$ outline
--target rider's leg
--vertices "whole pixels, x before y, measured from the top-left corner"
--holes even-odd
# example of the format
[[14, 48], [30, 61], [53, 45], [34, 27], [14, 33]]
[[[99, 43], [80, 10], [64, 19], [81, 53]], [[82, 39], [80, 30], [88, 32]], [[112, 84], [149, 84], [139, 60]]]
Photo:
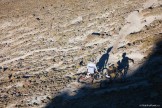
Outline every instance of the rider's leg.
[[94, 74], [90, 74], [92, 79], [91, 83], [93, 84], [94, 78]]
[[89, 72], [88, 72], [85, 78], [87, 78], [91, 77]]

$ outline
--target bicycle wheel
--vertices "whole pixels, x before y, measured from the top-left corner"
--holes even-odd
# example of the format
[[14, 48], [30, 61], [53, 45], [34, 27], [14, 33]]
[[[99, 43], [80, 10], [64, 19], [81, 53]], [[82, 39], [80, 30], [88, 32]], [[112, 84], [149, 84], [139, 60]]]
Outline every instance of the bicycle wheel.
[[101, 77], [100, 73], [95, 73], [97, 74], [93, 74], [95, 75], [93, 76], [95, 80], [101, 79], [99, 78]]
[[83, 83], [88, 83], [89, 82], [89, 78], [90, 80], [91, 78], [92, 77], [86, 78], [86, 75], [83, 75], [78, 78], [78, 82]]
[[109, 76], [108, 69], [106, 68], [104, 68], [102, 72], [102, 77], [105, 78], [106, 78], [106, 74], [107, 75]]
[[82, 82], [83, 76], [79, 76], [78, 80], [76, 81], [81, 82]]

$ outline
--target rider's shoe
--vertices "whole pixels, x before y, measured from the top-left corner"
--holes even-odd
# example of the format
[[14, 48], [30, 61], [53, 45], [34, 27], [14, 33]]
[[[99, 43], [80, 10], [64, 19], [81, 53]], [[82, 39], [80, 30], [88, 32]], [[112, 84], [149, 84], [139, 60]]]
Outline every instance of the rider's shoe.
[[110, 78], [110, 76], [108, 75], [106, 75], [106, 78]]
[[90, 78], [91, 76], [90, 75], [86, 75], [85, 79], [86, 78]]

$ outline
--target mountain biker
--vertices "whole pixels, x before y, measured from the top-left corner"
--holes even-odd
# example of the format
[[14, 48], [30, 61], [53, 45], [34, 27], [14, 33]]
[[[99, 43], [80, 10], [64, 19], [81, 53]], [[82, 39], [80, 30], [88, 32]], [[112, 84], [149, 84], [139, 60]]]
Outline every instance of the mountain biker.
[[87, 76], [85, 77], [92, 77], [93, 78], [94, 73], [97, 72], [98, 72], [97, 69], [95, 62], [94, 64], [94, 59], [90, 59], [90, 61], [87, 65]]

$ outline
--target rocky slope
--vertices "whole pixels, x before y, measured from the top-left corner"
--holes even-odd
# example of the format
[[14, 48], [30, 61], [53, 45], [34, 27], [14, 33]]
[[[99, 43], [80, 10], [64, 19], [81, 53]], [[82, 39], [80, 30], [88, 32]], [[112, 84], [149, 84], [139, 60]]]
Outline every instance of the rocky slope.
[[[99, 0], [80, 1], [78, 0], [62, 0], [58, 1], [54, 0], [41, 0], [37, 1], [21, 0], [0, 0], [0, 49], [1, 47], [0, 58], [0, 107], [6, 107], [10, 108], [15, 107], [45, 107], [52, 99], [52, 98], [63, 92], [67, 92], [72, 95], [76, 95], [75, 91], [79, 90], [83, 86], [75, 82], [75, 78], [68, 78], [65, 76], [70, 76], [85, 71], [86, 66], [80, 66], [80, 62], [82, 61], [86, 64], [90, 58], [95, 58], [97, 63], [104, 54], [105, 54], [107, 49], [113, 46], [113, 48], [109, 55], [108, 63], [116, 63], [121, 60], [124, 52], [129, 58], [134, 59], [135, 63], [134, 64], [130, 63], [130, 68], [127, 75], [131, 80], [133, 82], [147, 81], [146, 78], [150, 79], [151, 72], [149, 71], [152, 69], [160, 71], [161, 69], [159, 66], [161, 62], [159, 61], [158, 64], [154, 65], [155, 68], [151, 67], [149, 63], [155, 59], [153, 63], [157, 60], [161, 60], [161, 56], [159, 54], [158, 58], [153, 58], [152, 55], [157, 56], [154, 50], [157, 42], [161, 40], [162, 36], [162, 0]], [[125, 96], [127, 95], [127, 92], [122, 93], [122, 91], [114, 98]], [[147, 77], [142, 77], [146, 75], [137, 75], [138, 71], [148, 73]], [[96, 94], [100, 94], [98, 98], [103, 98], [102, 90], [98, 90]], [[131, 83], [125, 83], [121, 87], [129, 86]], [[137, 91], [130, 89], [130, 92], [136, 93]], [[114, 94], [110, 91], [107, 96]], [[83, 98], [86, 100], [93, 101], [88, 98]], [[152, 83], [157, 81], [148, 80]], [[113, 98], [109, 98], [111, 99], [106, 101], [112, 101]], [[148, 94], [152, 90], [148, 89]], [[72, 105], [76, 101], [71, 101]], [[67, 102], [63, 105], [71, 104]], [[156, 74], [154, 79], [157, 79]], [[96, 33], [100, 35], [95, 35]]]

